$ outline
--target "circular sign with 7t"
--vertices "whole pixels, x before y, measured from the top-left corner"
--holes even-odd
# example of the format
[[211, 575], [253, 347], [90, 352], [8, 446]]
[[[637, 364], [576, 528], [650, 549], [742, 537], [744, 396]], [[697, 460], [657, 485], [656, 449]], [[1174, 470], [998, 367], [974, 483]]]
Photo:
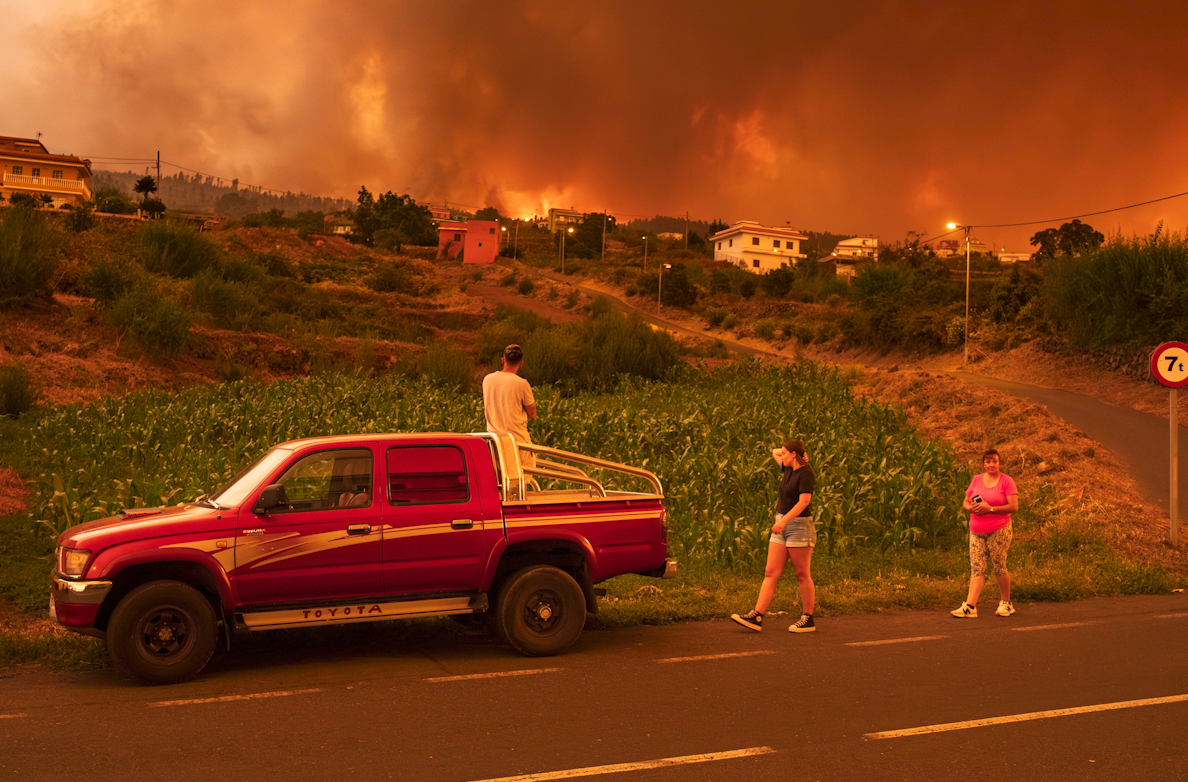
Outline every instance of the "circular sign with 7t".
[[1170, 388], [1178, 388], [1188, 385], [1188, 344], [1180, 342], [1167, 342], [1158, 346], [1152, 353], [1151, 364], [1152, 374], [1159, 383]]

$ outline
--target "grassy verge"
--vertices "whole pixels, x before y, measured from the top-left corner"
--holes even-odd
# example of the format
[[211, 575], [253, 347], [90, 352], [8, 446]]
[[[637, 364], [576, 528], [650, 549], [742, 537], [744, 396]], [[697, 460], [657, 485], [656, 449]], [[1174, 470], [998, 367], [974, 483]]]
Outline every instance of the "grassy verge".
[[[817, 592], [817, 615], [825, 616], [864, 613], [896, 609], [926, 610], [956, 607], [965, 597], [969, 579], [968, 556], [962, 549], [903, 552], [885, 557], [861, 551], [834, 558], [822, 553], [814, 558], [813, 574]], [[1160, 594], [1185, 585], [1185, 579], [1156, 566], [1127, 561], [1099, 540], [1088, 535], [1068, 535], [1039, 542], [1015, 541], [1009, 563], [1012, 576], [1012, 601], [1019, 603], [1137, 594]], [[592, 626], [609, 627], [715, 619], [752, 608], [763, 572], [741, 574], [695, 565], [684, 567], [678, 577], [665, 581], [629, 575], [606, 582], [607, 596], [600, 599], [600, 611]], [[799, 594], [790, 566], [783, 576], [770, 611], [799, 612]], [[993, 579], [989, 579], [981, 602], [998, 601], [998, 591]]]

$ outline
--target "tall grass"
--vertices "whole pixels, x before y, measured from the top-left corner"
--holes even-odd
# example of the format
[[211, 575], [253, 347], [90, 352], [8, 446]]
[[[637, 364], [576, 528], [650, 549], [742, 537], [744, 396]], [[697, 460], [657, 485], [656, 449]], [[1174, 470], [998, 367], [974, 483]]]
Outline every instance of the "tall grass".
[[[813, 506], [824, 547], [834, 550], [946, 545], [964, 539], [959, 503], [969, 475], [945, 447], [920, 438], [901, 411], [854, 398], [836, 372], [808, 364], [778, 367], [750, 363], [692, 375], [676, 382], [623, 381], [614, 393], [565, 396], [545, 387], [537, 393], [538, 417], [530, 426], [536, 442], [648, 468], [664, 482], [673, 552], [723, 569], [755, 564], [765, 555], [778, 476], [770, 449], [790, 435], [803, 438], [818, 480]], [[177, 394], [150, 392], [78, 406], [51, 408], [32, 433], [26, 449], [44, 473], [37, 483], [33, 511], [46, 533], [116, 512], [120, 507], [174, 503], [217, 488], [271, 445], [293, 438], [361, 432], [412, 431], [474, 431], [482, 428], [481, 396], [461, 393], [449, 385], [391, 376], [371, 381], [355, 375], [325, 375], [264, 385], [248, 381], [192, 388]]]
[[218, 264], [221, 254], [219, 247], [210, 239], [182, 223], [161, 220], [147, 223], [142, 227], [140, 234], [140, 261], [149, 272], [181, 278], [187, 278]]
[[18, 300], [40, 292], [48, 292], [56, 265], [55, 256], [55, 237], [44, 216], [33, 207], [15, 206], [4, 210], [0, 218], [0, 305], [6, 301]]
[[1131, 344], [1148, 345], [1188, 333], [1188, 242], [1178, 233], [1157, 238], [1114, 236], [1100, 248], [1087, 256], [1060, 256], [1045, 264], [1043, 289], [1048, 313], [1057, 329], [1076, 344], [1095, 348]]

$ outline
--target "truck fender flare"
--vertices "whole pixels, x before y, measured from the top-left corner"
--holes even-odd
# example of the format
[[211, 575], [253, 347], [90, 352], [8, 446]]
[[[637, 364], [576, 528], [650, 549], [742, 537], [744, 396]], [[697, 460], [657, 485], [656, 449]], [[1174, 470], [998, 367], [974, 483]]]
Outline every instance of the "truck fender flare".
[[598, 581], [597, 555], [590, 541], [584, 536], [560, 527], [550, 527], [521, 531], [509, 532], [507, 539], [507, 547], [511, 547], [521, 543], [530, 543], [542, 540], [558, 540], [576, 544], [581, 550], [587, 567], [594, 581]]
[[229, 576], [219, 563], [206, 553], [197, 550], [180, 548], [162, 549], [155, 548], [132, 552], [118, 556], [108, 562], [100, 578], [112, 580], [121, 572], [132, 566], [159, 564], [163, 565], [173, 562], [186, 562], [195, 564], [201, 567], [211, 576], [218, 591], [220, 600], [224, 609], [232, 609], [236, 603], [235, 591]]

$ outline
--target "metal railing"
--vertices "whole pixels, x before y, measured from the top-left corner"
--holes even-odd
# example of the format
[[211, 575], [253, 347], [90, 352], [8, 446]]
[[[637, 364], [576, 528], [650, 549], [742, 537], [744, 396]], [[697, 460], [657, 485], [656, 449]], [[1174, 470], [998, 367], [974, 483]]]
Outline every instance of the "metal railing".
[[17, 175], [5, 173], [2, 178], [5, 184], [23, 185], [37, 187], [46, 187], [73, 190], [84, 190], [84, 180], [68, 180], [63, 178]]
[[519, 443], [510, 435], [499, 435], [488, 433], [475, 433], [489, 441], [500, 475], [503, 501], [525, 501], [527, 484], [535, 484], [535, 477], [547, 478], [589, 487], [600, 498], [605, 498], [609, 495], [601, 482], [573, 464], [563, 464], [552, 460], [536, 459], [535, 466], [525, 467], [520, 456], [522, 452], [559, 459], [642, 479], [652, 486], [654, 496], [663, 497], [662, 484], [655, 474], [647, 470], [562, 450], [534, 444]]

